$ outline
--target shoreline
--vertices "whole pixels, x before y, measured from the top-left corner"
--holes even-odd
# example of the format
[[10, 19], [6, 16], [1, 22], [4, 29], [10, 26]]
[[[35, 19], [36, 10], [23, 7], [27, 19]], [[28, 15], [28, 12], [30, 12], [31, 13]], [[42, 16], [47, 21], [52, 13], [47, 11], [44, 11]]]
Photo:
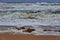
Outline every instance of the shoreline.
[[[41, 25], [38, 27], [28, 25], [26, 26], [27, 25], [19, 27], [15, 26], [7, 26], [9, 25], [5, 26], [7, 25], [4, 25], [0, 27], [0, 33], [3, 34], [8, 32], [14, 34], [24, 34], [22, 35], [26, 34], [39, 35], [43, 35], [41, 36], [46, 35], [50, 36], [48, 35], [55, 36], [60, 36], [60, 27], [59, 26], [57, 27], [49, 26], [45, 26]], [[4, 27], [6, 26], [6, 28]]]

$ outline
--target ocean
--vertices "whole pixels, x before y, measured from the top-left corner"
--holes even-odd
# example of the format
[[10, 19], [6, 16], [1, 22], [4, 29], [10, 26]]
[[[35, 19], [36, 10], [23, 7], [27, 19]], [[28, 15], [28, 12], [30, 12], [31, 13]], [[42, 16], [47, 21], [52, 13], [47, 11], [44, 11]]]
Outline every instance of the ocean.
[[[35, 35], [60, 35], [60, 33], [59, 32], [54, 32], [56, 29], [59, 29], [60, 26], [60, 3], [0, 3], [0, 25], [1, 25], [1, 27], [2, 27], [2, 25], [4, 25], [4, 27], [2, 28], [0, 32], [2, 33], [3, 32], [23, 33], [23, 34], [35, 34]], [[22, 27], [22, 26], [25, 26], [25, 27], [28, 26], [30, 28], [31, 25], [33, 29], [35, 29], [35, 31], [32, 32], [32, 33], [29, 33], [24, 31], [24, 32], [21, 31], [26, 30], [27, 28], [26, 29], [18, 30], [16, 29], [16, 26], [18, 28]], [[44, 32], [43, 29], [45, 29], [46, 26], [46, 29], [49, 29], [49, 28], [52, 29], [52, 31], [46, 31]], [[14, 26], [14, 28], [10, 28], [10, 26]], [[2, 31], [3, 28], [6, 28], [7, 29]], [[8, 25], [7, 27], [5, 27], [6, 25]], [[9, 27], [8, 26], [9, 26]], [[50, 27], [51, 27], [51, 28]], [[52, 28], [53, 27], [53, 28]], [[58, 31], [58, 30], [57, 31]]]

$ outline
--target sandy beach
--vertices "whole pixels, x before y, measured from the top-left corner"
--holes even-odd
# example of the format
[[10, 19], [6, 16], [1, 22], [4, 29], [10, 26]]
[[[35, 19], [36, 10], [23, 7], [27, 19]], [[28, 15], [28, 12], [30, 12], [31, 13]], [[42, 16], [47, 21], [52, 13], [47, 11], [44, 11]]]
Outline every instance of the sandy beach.
[[44, 36], [38, 35], [40, 36], [28, 34], [18, 34], [6, 33], [2, 33], [4, 34], [0, 34], [0, 40], [60, 40], [60, 36], [50, 36], [42, 35]]

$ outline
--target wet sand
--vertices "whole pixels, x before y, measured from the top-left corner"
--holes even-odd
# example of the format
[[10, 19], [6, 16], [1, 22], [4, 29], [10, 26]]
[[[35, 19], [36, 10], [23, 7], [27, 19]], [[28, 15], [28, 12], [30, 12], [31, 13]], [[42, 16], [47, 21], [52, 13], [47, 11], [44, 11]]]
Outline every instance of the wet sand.
[[39, 36], [28, 34], [18, 34], [6, 33], [2, 33], [4, 34], [0, 34], [0, 40], [60, 40], [60, 36], [44, 36], [46, 35], [43, 36], [39, 35]]

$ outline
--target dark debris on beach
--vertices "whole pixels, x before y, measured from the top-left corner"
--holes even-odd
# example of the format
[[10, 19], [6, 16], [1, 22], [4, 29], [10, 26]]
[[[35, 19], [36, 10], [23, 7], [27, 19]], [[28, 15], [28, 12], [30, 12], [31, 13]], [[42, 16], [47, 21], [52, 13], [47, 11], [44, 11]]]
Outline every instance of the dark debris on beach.
[[18, 30], [23, 30], [23, 32], [27, 32], [31, 33], [31, 32], [36, 30], [32, 27], [34, 26], [23, 26], [19, 28], [15, 28]]

